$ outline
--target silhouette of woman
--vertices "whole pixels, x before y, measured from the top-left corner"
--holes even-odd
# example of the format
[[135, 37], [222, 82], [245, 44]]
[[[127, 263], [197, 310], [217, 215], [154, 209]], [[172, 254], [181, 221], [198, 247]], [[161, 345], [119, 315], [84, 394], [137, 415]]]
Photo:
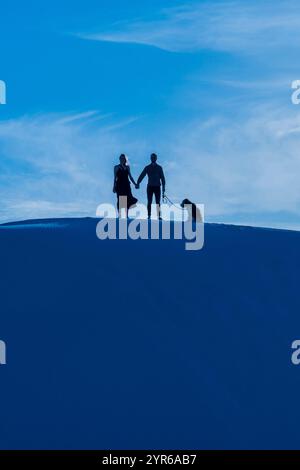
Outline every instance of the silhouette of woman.
[[[119, 159], [121, 163], [114, 167], [114, 183], [113, 192], [117, 194], [117, 207], [120, 215], [121, 208], [125, 208], [126, 216], [127, 218], [128, 210], [136, 204], [138, 200], [132, 195], [130, 180], [136, 187], [136, 183], [133, 178], [131, 174], [130, 168], [128, 164], [127, 157], [122, 153]], [[127, 198], [127, 200], [121, 199], [122, 196]]]

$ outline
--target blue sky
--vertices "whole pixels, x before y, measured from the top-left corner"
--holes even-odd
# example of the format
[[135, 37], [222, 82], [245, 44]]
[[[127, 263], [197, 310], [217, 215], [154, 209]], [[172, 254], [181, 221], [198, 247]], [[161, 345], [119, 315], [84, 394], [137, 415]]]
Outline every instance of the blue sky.
[[[112, 191], [112, 169], [120, 153], [125, 152], [129, 157], [133, 173], [136, 179], [153, 150], [157, 152], [165, 169], [168, 196], [177, 201], [188, 197], [196, 202], [205, 204], [206, 220], [211, 221], [300, 229], [299, 153], [300, 107], [291, 104], [291, 82], [300, 78], [299, 54], [300, 42], [300, 4], [295, 0], [253, 0], [191, 1], [141, 0], [29, 1], [13, 0], [1, 6], [0, 54], [0, 78], [7, 84], [7, 104], [0, 106], [0, 221], [42, 217], [95, 215], [98, 203], [114, 201]], [[145, 200], [145, 186], [136, 195], [141, 201]]]

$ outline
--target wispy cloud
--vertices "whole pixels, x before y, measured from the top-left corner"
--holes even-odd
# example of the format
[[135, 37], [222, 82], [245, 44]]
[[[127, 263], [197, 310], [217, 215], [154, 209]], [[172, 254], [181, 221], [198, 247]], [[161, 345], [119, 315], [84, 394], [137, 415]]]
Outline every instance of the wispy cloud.
[[288, 48], [300, 46], [300, 3], [296, 0], [279, 1], [267, 0], [254, 0], [247, 2], [243, 0], [224, 0], [212, 2], [205, 1], [190, 5], [166, 9], [161, 12], [161, 18], [157, 20], [148, 19], [117, 25], [110, 29], [93, 34], [85, 33], [78, 35], [83, 38], [92, 40], [122, 43], [132, 43], [152, 46], [171, 52], [186, 52], [207, 49], [226, 51], [237, 51], [251, 53], [260, 53], [261, 49], [277, 49], [277, 54], [283, 47]]
[[[285, 107], [276, 107], [263, 105], [248, 107], [247, 113], [242, 111], [233, 118], [218, 116], [205, 121], [195, 120], [190, 122], [177, 134], [169, 153], [174, 156], [174, 166], [169, 169], [172, 186], [180, 194], [186, 194], [192, 199], [205, 203], [206, 211], [210, 218], [217, 220], [221, 218], [233, 219], [235, 214], [243, 214], [246, 221], [246, 214], [254, 214], [261, 220], [260, 214], [273, 215], [278, 224], [282, 213], [290, 213], [299, 216], [300, 198], [298, 179], [300, 168], [299, 148], [300, 142], [300, 116], [298, 110]], [[181, 155], [185, 155], [185, 160], [181, 163]], [[287, 226], [285, 221], [281, 226]]]
[[[207, 83], [214, 85], [222, 86], [230, 88], [239, 89], [252, 90], [257, 91], [261, 90], [265, 92], [266, 91], [271, 90], [272, 92], [276, 91], [280, 91], [290, 89], [291, 85], [291, 81], [290, 77], [284, 77], [280, 78], [260, 80], [237, 80], [215, 79], [207, 80]], [[201, 79], [198, 81], [201, 83]]]
[[97, 112], [88, 112], [79, 114], [61, 115], [50, 114], [35, 116], [28, 116], [0, 122], [0, 192], [1, 202], [0, 221], [29, 218], [52, 217], [59, 215], [93, 216], [100, 201], [115, 201], [112, 192], [112, 167], [121, 152], [134, 152], [138, 148], [143, 148], [142, 144], [120, 132], [124, 126], [129, 124], [132, 120], [111, 123], [107, 120], [100, 125], [95, 119]]
[[[263, 225], [271, 225], [272, 213], [277, 224], [286, 227], [290, 226], [288, 220], [279, 221], [282, 214], [294, 214], [294, 222], [299, 216], [300, 198], [298, 179], [300, 172], [300, 160], [298, 156], [300, 141], [300, 117], [296, 107], [287, 108], [262, 105], [253, 106], [233, 117], [216, 116], [205, 120], [191, 120], [179, 129], [173, 126], [169, 127], [170, 139], [164, 130], [164, 139], [158, 137], [157, 144], [167, 177], [168, 196], [177, 201], [187, 197], [205, 205], [206, 214], [210, 220], [234, 221], [238, 220], [258, 222]], [[112, 168], [120, 152], [127, 151], [136, 165], [134, 172], [136, 176], [146, 162], [149, 145], [146, 138], [137, 138], [134, 132], [120, 133], [116, 129], [108, 130], [108, 126], [95, 125], [70, 117], [42, 115], [0, 122], [0, 150], [1, 158], [0, 194], [1, 200], [0, 221], [21, 219], [66, 216], [93, 216], [99, 202], [114, 202], [112, 191]], [[143, 190], [136, 195], [142, 200], [146, 198]], [[87, 120], [95, 115], [88, 114]], [[268, 214], [267, 220], [263, 214]]]

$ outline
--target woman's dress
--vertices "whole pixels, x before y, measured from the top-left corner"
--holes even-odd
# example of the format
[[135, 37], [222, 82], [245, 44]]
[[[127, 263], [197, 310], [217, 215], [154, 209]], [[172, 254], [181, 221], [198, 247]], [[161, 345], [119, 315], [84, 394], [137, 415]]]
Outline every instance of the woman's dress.
[[127, 209], [128, 209], [136, 204], [138, 200], [133, 196], [131, 190], [131, 186], [129, 178], [129, 171], [130, 171], [128, 167], [123, 167], [122, 165], [118, 165], [116, 172], [116, 182], [115, 187], [118, 199], [118, 210], [119, 208], [119, 199], [122, 195], [127, 197]]

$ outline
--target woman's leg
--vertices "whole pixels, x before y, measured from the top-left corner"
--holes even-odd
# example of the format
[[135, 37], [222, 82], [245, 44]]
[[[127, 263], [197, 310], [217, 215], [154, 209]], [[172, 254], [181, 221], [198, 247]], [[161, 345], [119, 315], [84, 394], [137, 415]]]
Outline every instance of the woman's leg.
[[123, 210], [125, 211], [125, 216], [127, 219], [128, 211], [128, 198], [126, 195], [120, 194], [118, 196], [118, 211], [119, 219], [120, 217], [121, 219]]

